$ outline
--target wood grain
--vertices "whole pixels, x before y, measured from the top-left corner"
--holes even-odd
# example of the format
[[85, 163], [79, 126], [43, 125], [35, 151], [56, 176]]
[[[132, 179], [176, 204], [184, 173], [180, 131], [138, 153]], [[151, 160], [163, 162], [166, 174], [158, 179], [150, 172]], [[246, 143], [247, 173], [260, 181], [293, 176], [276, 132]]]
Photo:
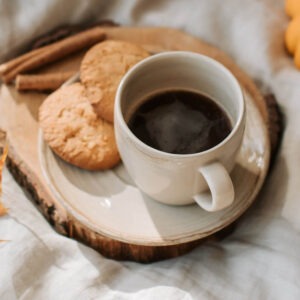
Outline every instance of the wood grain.
[[[10, 147], [7, 165], [17, 182], [27, 190], [41, 212], [59, 233], [68, 236], [88, 245], [107, 257], [120, 260], [131, 260], [146, 263], [178, 256], [186, 253], [208, 239], [218, 240], [225, 236], [233, 230], [235, 223], [207, 238], [172, 246], [149, 246], [133, 245], [103, 236], [92, 230], [74, 218], [53, 196], [46, 184], [42, 175], [37, 155], [37, 136], [38, 130], [37, 115], [38, 109], [46, 94], [30, 93], [18, 93], [13, 86], [2, 85], [1, 92], [0, 110], [2, 117], [0, 121], [0, 127], [6, 132]], [[108, 38], [127, 40], [140, 44], [150, 51], [155, 52], [170, 50], [186, 50], [199, 52], [214, 58], [229, 68], [253, 97], [269, 131], [273, 162], [279, 143], [282, 130], [282, 118], [274, 97], [270, 95], [263, 97], [253, 82], [226, 54], [198, 39], [177, 30], [162, 28], [130, 28], [106, 27], [105, 31]], [[65, 60], [50, 66], [41, 72], [45, 73], [61, 70], [77, 70], [82, 56], [82, 52]]]

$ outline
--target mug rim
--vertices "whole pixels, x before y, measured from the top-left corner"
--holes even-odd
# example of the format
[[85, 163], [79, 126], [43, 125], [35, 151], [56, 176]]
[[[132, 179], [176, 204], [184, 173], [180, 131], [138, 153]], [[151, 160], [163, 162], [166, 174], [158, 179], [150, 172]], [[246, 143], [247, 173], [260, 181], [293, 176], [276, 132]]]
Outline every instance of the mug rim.
[[[222, 64], [214, 59], [205, 55], [188, 51], [168, 51], [156, 54], [142, 60], [132, 67], [122, 78], [118, 86], [115, 98], [115, 104], [114, 108], [115, 112], [114, 122], [115, 124], [119, 123], [120, 126], [130, 138], [132, 140], [138, 145], [141, 151], [166, 158], [172, 158], [181, 159], [198, 157], [213, 152], [227, 144], [236, 134], [243, 122], [245, 114], [245, 100], [243, 91], [237, 79], [228, 68], [227, 68]], [[162, 60], [171, 57], [185, 57], [187, 56], [193, 59], [199, 59], [213, 65], [226, 75], [230, 80], [234, 87], [237, 91], [241, 109], [239, 112], [238, 118], [228, 136], [216, 145], [206, 150], [199, 152], [188, 154], [178, 154], [166, 152], [156, 149], [146, 144], [135, 136], [126, 123], [121, 108], [121, 98], [124, 88], [133, 75], [140, 69], [147, 66], [156, 60]]]

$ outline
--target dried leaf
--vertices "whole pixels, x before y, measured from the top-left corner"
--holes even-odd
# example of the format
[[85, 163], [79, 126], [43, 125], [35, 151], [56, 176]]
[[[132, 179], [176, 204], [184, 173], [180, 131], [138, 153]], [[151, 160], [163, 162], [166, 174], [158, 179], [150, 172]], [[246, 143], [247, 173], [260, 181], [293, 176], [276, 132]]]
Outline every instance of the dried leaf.
[[7, 213], [7, 209], [3, 206], [1, 202], [0, 203], [0, 217], [5, 215]]
[[3, 151], [0, 161], [0, 195], [2, 195], [2, 172], [4, 167], [8, 152], [8, 146], [7, 144], [3, 147]]
[[[2, 195], [2, 174], [3, 168], [5, 164], [6, 156], [7, 158], [8, 149], [8, 145], [6, 144], [3, 149], [3, 151], [2, 155], [0, 159], [0, 198]], [[6, 214], [7, 213], [7, 209], [5, 208], [1, 202], [1, 197], [0, 200], [0, 216], [2, 216]]]

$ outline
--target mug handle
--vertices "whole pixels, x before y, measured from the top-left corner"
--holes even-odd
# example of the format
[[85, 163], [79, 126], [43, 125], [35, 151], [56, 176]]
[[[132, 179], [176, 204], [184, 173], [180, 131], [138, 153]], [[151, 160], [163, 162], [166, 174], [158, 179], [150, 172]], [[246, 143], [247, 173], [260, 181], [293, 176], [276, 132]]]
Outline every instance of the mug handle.
[[222, 164], [218, 162], [215, 162], [208, 165], [203, 166], [198, 169], [198, 172], [203, 176], [207, 183], [210, 191], [205, 192], [200, 194], [196, 194], [193, 198], [198, 205], [205, 210], [211, 212], [221, 210], [229, 206], [233, 203], [234, 199], [234, 189], [232, 181], [228, 172]]

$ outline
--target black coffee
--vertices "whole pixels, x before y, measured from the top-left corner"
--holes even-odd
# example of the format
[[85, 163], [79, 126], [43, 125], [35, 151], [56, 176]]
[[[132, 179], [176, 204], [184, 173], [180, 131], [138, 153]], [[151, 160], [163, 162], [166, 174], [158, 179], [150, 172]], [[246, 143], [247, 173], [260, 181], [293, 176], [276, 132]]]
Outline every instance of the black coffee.
[[181, 90], [176, 90], [159, 93], [154, 95], [145, 100], [133, 113], [129, 120], [128, 126], [135, 135], [138, 138], [146, 144], [154, 148], [165, 152], [177, 154], [190, 154], [203, 151], [213, 147], [226, 138], [232, 130], [232, 126], [228, 117], [221, 107], [212, 100], [205, 96], [194, 92]]

